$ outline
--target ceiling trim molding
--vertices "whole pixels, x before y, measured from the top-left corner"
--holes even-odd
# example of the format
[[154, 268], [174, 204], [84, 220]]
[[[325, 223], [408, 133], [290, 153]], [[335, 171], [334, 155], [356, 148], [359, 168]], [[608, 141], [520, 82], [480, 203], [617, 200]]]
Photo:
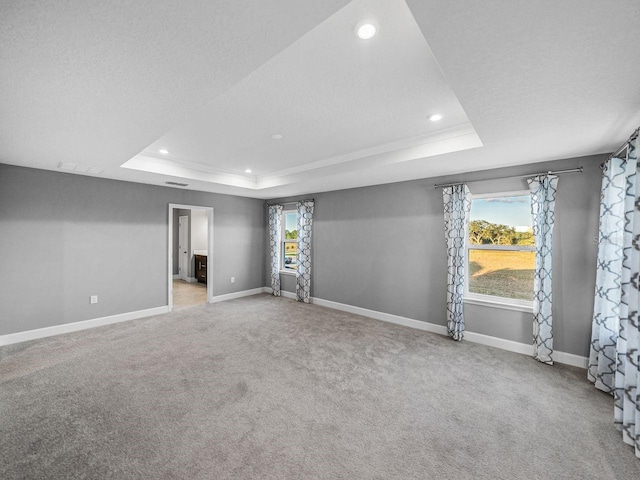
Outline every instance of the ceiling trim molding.
[[244, 176], [235, 174], [230, 174], [223, 171], [215, 171], [213, 167], [197, 168], [202, 165], [194, 164], [182, 165], [172, 160], [156, 158], [156, 157], [144, 154], [140, 154], [121, 165], [121, 168], [125, 168], [175, 177], [202, 181], [212, 183], [222, 184], [230, 186], [252, 189], [257, 189], [255, 177]]
[[399, 140], [352, 152], [319, 160], [309, 163], [257, 176], [258, 184], [262, 181], [266, 181], [271, 178], [280, 177], [318, 169], [323, 167], [330, 166], [377, 155], [405, 149], [407, 148], [457, 137], [469, 134], [477, 134], [470, 123], [466, 123], [461, 125], [452, 127], [434, 132]]
[[183, 178], [256, 190], [260, 190], [302, 181], [311, 177], [328, 176], [350, 171], [369, 168], [373, 166], [403, 162], [483, 146], [482, 142], [470, 122], [461, 125], [426, 134], [388, 143], [346, 154], [320, 160], [303, 165], [258, 176], [244, 175], [199, 163], [146, 153], [139, 154], [123, 164], [122, 167], [137, 170]]
[[144, 151], [132, 158], [143, 157], [149, 157], [159, 163], [187, 168], [193, 170], [219, 175], [226, 175], [236, 177], [240, 179], [255, 179], [256, 175], [242, 174], [231, 170], [213, 166], [199, 162], [181, 159], [171, 155], [164, 155], [153, 153], [149, 153]]

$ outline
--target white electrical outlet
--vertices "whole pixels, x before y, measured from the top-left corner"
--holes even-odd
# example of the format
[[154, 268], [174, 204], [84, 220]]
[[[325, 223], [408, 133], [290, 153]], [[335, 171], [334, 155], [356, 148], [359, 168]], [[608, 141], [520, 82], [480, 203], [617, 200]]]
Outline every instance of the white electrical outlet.
[[97, 304], [98, 302], [98, 297], [97, 295], [93, 295], [91, 296], [90, 297], [90, 304]]
[[231, 277], [230, 279], [230, 283], [235, 283], [235, 277]]

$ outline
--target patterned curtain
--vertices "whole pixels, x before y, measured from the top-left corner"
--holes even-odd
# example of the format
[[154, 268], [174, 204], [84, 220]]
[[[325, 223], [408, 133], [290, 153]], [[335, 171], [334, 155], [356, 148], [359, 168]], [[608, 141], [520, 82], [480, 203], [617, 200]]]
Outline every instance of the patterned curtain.
[[465, 327], [464, 323], [463, 302], [465, 275], [465, 238], [471, 203], [471, 195], [466, 185], [460, 184], [443, 188], [444, 217], [447, 252], [447, 327], [448, 333], [454, 340], [459, 341], [463, 339]]
[[600, 389], [614, 394], [614, 423], [622, 433], [624, 442], [634, 446], [636, 456], [640, 458], [640, 323], [638, 313], [640, 305], [640, 191], [637, 187], [638, 170], [638, 138], [629, 143], [626, 161], [615, 157], [605, 164], [601, 202], [601, 216], [592, 338], [588, 377]]
[[297, 260], [296, 283], [296, 295], [297, 301], [301, 301], [305, 303], [309, 303], [311, 283], [311, 253], [312, 231], [312, 223], [314, 208], [314, 201], [310, 200], [306, 200], [297, 202], [298, 222], [298, 249]]
[[[591, 344], [588, 372], [588, 378], [599, 389], [609, 393], [614, 391], [617, 356], [617, 347], [620, 322], [623, 268], [623, 256], [628, 255], [631, 244], [631, 233], [627, 228], [629, 216], [634, 212], [633, 202], [635, 195], [635, 182], [629, 182], [630, 177], [635, 178], [635, 164], [620, 158], [611, 158], [606, 162], [603, 174], [601, 196], [596, 283]], [[625, 265], [625, 270], [629, 271], [629, 265]]]
[[281, 235], [281, 221], [283, 206], [281, 205], [273, 205], [268, 208], [269, 218], [269, 235], [270, 249], [271, 271], [271, 285], [274, 296], [280, 296], [280, 273], [279, 275], [280, 261]]
[[553, 342], [552, 325], [552, 251], [555, 201], [557, 189], [558, 177], [554, 175], [540, 175], [528, 180], [531, 196], [531, 203], [533, 230], [536, 251], [534, 281], [533, 320], [533, 335], [534, 357], [538, 361], [552, 365]]

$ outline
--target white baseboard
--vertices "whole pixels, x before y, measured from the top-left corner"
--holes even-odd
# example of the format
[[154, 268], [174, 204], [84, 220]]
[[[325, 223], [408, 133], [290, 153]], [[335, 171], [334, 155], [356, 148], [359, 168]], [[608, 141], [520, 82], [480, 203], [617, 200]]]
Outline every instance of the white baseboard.
[[[289, 292], [281, 289], [281, 296], [285, 298], [294, 299], [292, 300], [297, 300], [296, 293], [292, 292]], [[261, 292], [261, 293], [265, 293], [272, 294], [273, 291], [271, 287], [262, 287]]]
[[395, 315], [340, 303], [313, 297], [311, 303], [321, 306], [335, 309], [383, 321], [443, 335], [447, 335], [447, 329], [443, 326]]
[[0, 336], [0, 346], [8, 345], [41, 338], [58, 335], [121, 322], [162, 314], [169, 312], [169, 306], [162, 306], [153, 308], [103, 317], [82, 321], [37, 329], [3, 335]]
[[584, 369], [588, 369], [588, 357], [584, 357], [579, 355], [558, 351], [554, 351], [552, 355], [554, 362], [579, 367]]
[[[313, 297], [311, 303], [318, 305], [368, 317], [379, 320], [421, 330], [443, 335], [447, 335], [447, 328], [442, 325], [438, 325], [409, 318], [372, 310]], [[530, 356], [533, 356], [533, 346], [531, 345], [469, 331], [465, 331], [464, 336], [464, 340]], [[573, 354], [558, 351], [554, 351], [553, 356], [554, 362], [570, 365], [586, 369], [588, 365], [588, 358]]]
[[[530, 345], [514, 341], [479, 333], [471, 332], [465, 329], [464, 336], [464, 340], [513, 352], [523, 354], [529, 356], [533, 356], [533, 345]], [[554, 358], [556, 352], [554, 352]]]
[[[184, 281], [188, 283], [195, 283], [198, 281], [196, 277], [187, 277], [187, 278], [182, 281]], [[179, 274], [177, 274], [172, 276], [172, 278], [175, 280], [181, 280], [181, 278]]]
[[[513, 341], [483, 334], [467, 331], [464, 332], [464, 340], [522, 354], [529, 356], [533, 356], [533, 345]], [[559, 351], [553, 351], [552, 357], [554, 362], [587, 369], [588, 365], [588, 358], [586, 357]]]
[[[8, 345], [61, 334], [162, 314], [169, 312], [169, 306], [162, 306], [149, 309], [131, 312], [77, 322], [48, 327], [10, 334], [0, 335], [0, 346]], [[405, 317], [312, 297], [310, 303], [391, 323], [443, 335], [447, 334], [447, 327]], [[469, 331], [465, 331], [465, 340], [530, 356], [534, 353], [531, 345]], [[559, 351], [553, 351], [553, 357], [555, 362], [587, 369], [588, 361], [586, 357]], [[271, 287], [261, 287], [217, 296], [210, 298], [210, 304], [263, 293], [272, 293]], [[297, 299], [295, 293], [281, 290], [281, 295], [286, 298]]]
[[212, 297], [209, 301], [209, 303], [216, 303], [220, 302], [239, 298], [258, 294], [263, 293], [271, 292], [271, 288], [267, 289], [266, 287], [260, 287], [258, 288], [225, 294]]

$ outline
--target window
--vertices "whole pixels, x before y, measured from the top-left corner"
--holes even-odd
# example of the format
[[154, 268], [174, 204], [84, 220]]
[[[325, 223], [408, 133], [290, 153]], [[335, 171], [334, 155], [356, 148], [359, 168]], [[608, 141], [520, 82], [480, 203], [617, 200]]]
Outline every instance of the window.
[[297, 238], [297, 225], [298, 215], [296, 211], [291, 210], [289, 211], [284, 211], [281, 223], [282, 232], [281, 236], [282, 240], [282, 253], [280, 269], [285, 272], [295, 272], [297, 269], [297, 255], [298, 251]]
[[535, 262], [535, 250], [531, 219], [530, 196], [527, 191], [487, 195], [475, 195], [472, 200], [467, 240], [467, 272], [465, 300], [475, 303], [498, 303], [514, 307], [532, 308], [533, 285]]

